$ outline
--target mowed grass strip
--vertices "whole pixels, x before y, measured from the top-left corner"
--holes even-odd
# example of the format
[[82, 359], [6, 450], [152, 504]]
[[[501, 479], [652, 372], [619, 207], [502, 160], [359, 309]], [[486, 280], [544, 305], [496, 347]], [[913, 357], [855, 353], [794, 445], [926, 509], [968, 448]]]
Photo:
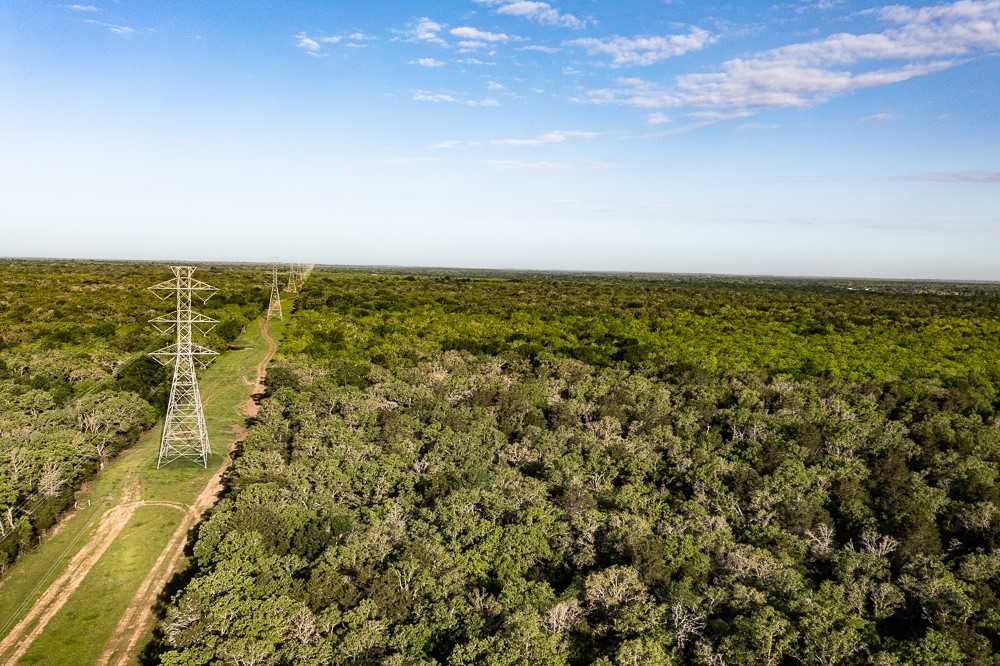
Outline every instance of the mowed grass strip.
[[[149, 502], [164, 501], [191, 504], [226, 457], [237, 430], [246, 421], [241, 409], [252, 393], [258, 365], [265, 357], [267, 346], [257, 321], [250, 324], [234, 346], [241, 347], [220, 355], [212, 365], [200, 373], [200, 384], [212, 449], [207, 469], [180, 461], [157, 471], [156, 464], [162, 422], [114, 460], [90, 484], [79, 500], [80, 509], [63, 523], [56, 534], [19, 560], [0, 584], [0, 636], [6, 635], [30, 609], [51, 582], [65, 570], [67, 564], [93, 534], [102, 514], [120, 502], [126, 490], [138, 482], [142, 499]], [[103, 581], [90, 581], [94, 569], [56, 615], [36, 642], [41, 645], [75, 641], [78, 636], [100, 653], [156, 556], [135, 580], [108, 579]], [[93, 604], [92, 594], [118, 599], [113, 607], [85, 623], [64, 621], [64, 617], [82, 617]], [[158, 554], [168, 542], [172, 529], [161, 534], [151, 523], [149, 528], [138, 527], [136, 538], [147, 540], [146, 547]], [[95, 567], [100, 568], [132, 527], [133, 518]], [[271, 336], [278, 341], [283, 327], [282, 321], [271, 321], [269, 327]], [[182, 518], [178, 509], [158, 507], [174, 514], [174, 528]], [[38, 654], [34, 644], [27, 654]], [[286, 304], [286, 313], [291, 311], [291, 300]], [[93, 663], [85, 660], [70, 663]]]
[[157, 454], [159, 430], [143, 435], [137, 443], [115, 460], [95, 479], [88, 483], [87, 489], [79, 495], [78, 509], [62, 520], [56, 533], [41, 543], [35, 550], [23, 555], [0, 583], [0, 636], [6, 635], [28, 611], [52, 581], [62, 573], [71, 559], [94, 534], [103, 514], [117, 503], [122, 494], [126, 482], [134, 476], [134, 470], [144, 457]]
[[138, 508], [124, 529], [86, 577], [71, 599], [49, 623], [44, 631], [23, 656], [19, 663], [52, 666], [75, 666], [95, 663], [104, 645], [100, 630], [107, 625], [108, 618], [117, 619], [157, 558], [162, 548], [179, 523], [183, 514], [176, 508], [160, 506], [143, 506]]

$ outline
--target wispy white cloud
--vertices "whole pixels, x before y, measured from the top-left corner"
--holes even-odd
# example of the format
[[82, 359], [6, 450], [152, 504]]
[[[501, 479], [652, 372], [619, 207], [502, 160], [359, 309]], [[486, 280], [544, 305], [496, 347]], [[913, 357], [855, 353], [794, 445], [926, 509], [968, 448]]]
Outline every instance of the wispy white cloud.
[[443, 93], [436, 93], [428, 91], [418, 90], [413, 93], [413, 100], [415, 101], [435, 103], [460, 103], [458, 99], [451, 94]]
[[547, 2], [527, 0], [474, 0], [479, 4], [493, 6], [497, 14], [521, 17], [542, 25], [561, 27], [572, 29], [581, 29], [587, 25], [587, 21], [581, 19], [572, 14], [562, 12]]
[[416, 65], [427, 68], [440, 68], [445, 66], [445, 62], [429, 57], [425, 57], [409, 61], [409, 64]]
[[810, 12], [831, 10], [839, 8], [844, 5], [844, 0], [796, 0], [795, 2], [787, 3], [783, 3], [772, 5], [772, 9], [782, 11], [791, 11], [797, 14], [805, 14]]
[[349, 48], [364, 48], [368, 46], [368, 42], [375, 40], [375, 37], [363, 32], [358, 31], [342, 35], [338, 43], [342, 43]]
[[295, 35], [296, 47], [311, 55], [318, 55], [322, 50], [321, 44], [316, 40], [310, 37], [305, 33], [300, 32]]
[[104, 28], [111, 33], [124, 38], [130, 38], [139, 32], [134, 28], [130, 26], [105, 22], [87, 18], [86, 23]]
[[340, 45], [350, 48], [364, 48], [374, 37], [359, 31], [337, 35], [325, 35], [313, 37], [305, 32], [299, 32], [294, 37], [296, 47], [312, 57], [323, 57], [325, 53], [324, 46]]
[[838, 69], [811, 65], [805, 61], [765, 59], [756, 60], [736, 60], [725, 63], [720, 72], [708, 74], [689, 74], [678, 78], [676, 91], [685, 104], [703, 106], [777, 107], [808, 107], [827, 101], [835, 96], [863, 89], [885, 86], [949, 69], [957, 63], [952, 60], [938, 60], [854, 73]]
[[613, 66], [642, 66], [651, 65], [664, 60], [702, 49], [716, 41], [717, 37], [711, 33], [698, 27], [692, 27], [687, 34], [656, 36], [593, 38], [581, 38], [568, 41], [567, 45], [585, 49], [589, 54], [611, 56]]
[[[602, 136], [598, 132], [575, 130], [554, 130], [531, 137], [499, 138], [487, 140], [448, 140], [439, 142], [429, 147], [433, 149], [451, 149], [477, 147], [486, 145], [520, 147], [531, 147], [560, 144], [573, 140], [589, 140]], [[461, 102], [452, 96], [448, 99], [439, 101]]]
[[487, 50], [489, 55], [494, 55], [496, 51], [494, 47], [488, 43], [472, 40], [462, 40], [457, 43], [458, 48], [463, 52], [467, 52], [479, 50]]
[[708, 122], [713, 123], [748, 117], [754, 115], [753, 112], [745, 110], [732, 110], [726, 111], [707, 110], [691, 112], [686, 115], [688, 117], [701, 122]]
[[951, 172], [939, 172], [929, 173], [908, 177], [909, 180], [914, 180], [924, 182], [949, 183], [984, 184], [1000, 185], [1000, 171], [953, 171]]
[[523, 138], [504, 138], [491, 140], [490, 143], [494, 145], [517, 146], [534, 146], [558, 144], [575, 139], [592, 139], [598, 137], [599, 133], [587, 131], [571, 130], [553, 130], [533, 137]]
[[891, 5], [880, 8], [864, 10], [861, 14], [873, 14], [886, 21], [906, 25], [928, 25], [943, 22], [954, 22], [985, 21], [994, 23], [992, 28], [985, 24], [978, 27], [982, 32], [981, 36], [995, 44], [995, 22], [1000, 11], [1000, 3], [995, 0], [960, 0], [953, 3], [916, 8], [903, 5]]
[[893, 120], [897, 117], [895, 114], [888, 112], [881, 112], [862, 117], [859, 121], [869, 123], [885, 123]]
[[647, 124], [655, 126], [658, 125], [667, 124], [672, 122], [672, 119], [663, 113], [659, 112], [655, 112], [647, 116]]
[[822, 103], [836, 96], [863, 89], [883, 86], [943, 71], [964, 62], [966, 58], [977, 53], [1000, 49], [1000, 0], [960, 0], [954, 3], [918, 9], [894, 6], [875, 11], [872, 15], [889, 24], [885, 31], [865, 34], [840, 33], [818, 40], [798, 43], [765, 51], [749, 57], [725, 61], [716, 72], [681, 75], [669, 86], [638, 79], [621, 79], [617, 87], [591, 90], [579, 99], [600, 104], [621, 104], [642, 108], [709, 107], [741, 109], [775, 107], [803, 108]]
[[560, 52], [559, 48], [541, 45], [529, 45], [520, 48], [520, 50], [525, 51], [537, 52], [541, 53], [550, 54], [554, 54]]
[[730, 120], [752, 117], [754, 112], [744, 110], [724, 111], [707, 110], [703, 111], [690, 112], [683, 115], [683, 122], [674, 124], [672, 120], [669, 127], [641, 134], [637, 134], [632, 137], [642, 139], [668, 137], [681, 135]]
[[450, 29], [449, 34], [460, 39], [489, 43], [506, 42], [512, 38], [504, 33], [496, 33], [484, 31], [468, 26], [463, 26]]
[[404, 30], [398, 30], [394, 31], [398, 37], [407, 41], [419, 42], [432, 44], [443, 47], [447, 46], [447, 42], [441, 35], [446, 26], [427, 17], [420, 17], [414, 21]]
[[97, 13], [101, 11], [97, 6], [89, 4], [71, 4], [69, 5], [63, 5], [63, 7], [69, 10], [80, 13]]
[[435, 92], [423, 90], [415, 90], [412, 96], [413, 101], [432, 103], [456, 104], [476, 108], [487, 108], [501, 106], [498, 101], [490, 98], [480, 99], [463, 98], [450, 93]]

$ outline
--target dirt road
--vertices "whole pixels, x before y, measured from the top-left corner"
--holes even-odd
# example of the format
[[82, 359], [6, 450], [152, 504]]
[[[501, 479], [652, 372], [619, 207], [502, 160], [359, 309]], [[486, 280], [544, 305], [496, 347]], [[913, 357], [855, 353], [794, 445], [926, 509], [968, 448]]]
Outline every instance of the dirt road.
[[[218, 470], [211, 478], [187, 512], [152, 568], [134, 596], [97, 661], [101, 665], [125, 666], [139, 642], [151, 625], [155, 603], [182, 558], [189, 531], [198, 523], [205, 512], [214, 505], [222, 488], [221, 478], [231, 464], [231, 456], [226, 456]], [[260, 319], [261, 333], [267, 344], [267, 352], [257, 367], [254, 393], [263, 393], [267, 367], [278, 347], [270, 334], [265, 319]], [[243, 413], [250, 417], [255, 416], [258, 408], [252, 397], [243, 405]]]
[[[93, 567], [123, 529], [137, 509], [142, 506], [170, 506], [184, 512], [183, 518], [131, 601], [99, 658], [99, 664], [127, 664], [131, 654], [150, 626], [154, 604], [182, 558], [189, 531], [215, 502], [222, 489], [221, 479], [231, 462], [231, 457], [227, 456], [191, 506], [173, 502], [145, 501], [141, 499], [138, 479], [129, 484], [118, 504], [104, 513], [94, 534], [69, 562], [65, 571], [51, 584], [23, 618], [0, 642], [0, 658], [6, 666], [13, 666], [25, 653], [79, 586]], [[275, 354], [277, 346], [268, 329], [266, 320], [260, 319], [260, 331], [267, 345], [266, 354], [256, 368], [255, 394], [263, 392], [267, 366]], [[242, 407], [244, 415], [255, 416], [258, 407], [251, 397]]]
[[138, 483], [131, 483], [123, 493], [122, 502], [104, 513], [94, 534], [69, 562], [65, 571], [53, 582], [22, 619], [0, 643], [0, 657], [6, 656], [5, 664], [15, 664], [45, 628], [48, 622], [62, 607], [125, 526], [136, 510], [144, 503], [138, 499]]

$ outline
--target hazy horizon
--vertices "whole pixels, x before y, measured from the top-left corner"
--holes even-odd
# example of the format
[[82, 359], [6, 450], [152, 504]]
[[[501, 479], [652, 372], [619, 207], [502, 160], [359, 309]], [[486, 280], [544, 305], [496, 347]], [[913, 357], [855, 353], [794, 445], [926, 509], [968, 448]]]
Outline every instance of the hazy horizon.
[[697, 271], [643, 270], [625, 269], [591, 269], [569, 268], [496, 266], [367, 263], [348, 264], [344, 263], [313, 261], [309, 259], [258, 259], [175, 257], [164, 256], [155, 258], [91, 256], [22, 256], [0, 256], [0, 261], [32, 261], [112, 263], [133, 263], [173, 265], [225, 264], [238, 265], [256, 265], [267, 267], [277, 264], [279, 268], [290, 264], [311, 265], [320, 269], [345, 269], [355, 271], [374, 269], [386, 271], [455, 271], [503, 273], [556, 273], [572, 275], [621, 275], [722, 278], [770, 279], [781, 280], [839, 280], [863, 282], [893, 282], [963, 284], [1000, 284], [1000, 279], [983, 279], [881, 276], [877, 275], [821, 274], [740, 273]]

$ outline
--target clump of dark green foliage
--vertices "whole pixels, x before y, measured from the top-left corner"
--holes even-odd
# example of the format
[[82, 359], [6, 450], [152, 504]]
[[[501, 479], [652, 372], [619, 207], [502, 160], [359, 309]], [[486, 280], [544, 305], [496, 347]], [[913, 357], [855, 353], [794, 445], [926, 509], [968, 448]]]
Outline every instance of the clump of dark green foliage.
[[1000, 641], [1000, 432], [997, 420], [999, 296], [995, 287], [715, 280], [429, 275], [393, 276], [341, 272], [313, 274], [285, 334], [284, 357], [268, 374], [271, 391], [235, 465], [229, 493], [197, 535], [192, 577], [170, 603], [159, 629], [165, 664], [818, 664], [996, 664]]
[[[163, 265], [128, 263], [0, 261], [0, 574], [71, 506], [77, 486], [153, 424], [166, 402], [170, 372], [144, 354], [170, 342], [148, 325], [147, 320], [170, 309], [172, 302], [161, 303], [146, 288], [171, 277]], [[223, 289], [201, 310], [221, 321], [207, 343], [222, 351], [262, 309], [265, 297], [263, 270], [232, 266], [224, 268], [204, 267], [198, 275]]]

